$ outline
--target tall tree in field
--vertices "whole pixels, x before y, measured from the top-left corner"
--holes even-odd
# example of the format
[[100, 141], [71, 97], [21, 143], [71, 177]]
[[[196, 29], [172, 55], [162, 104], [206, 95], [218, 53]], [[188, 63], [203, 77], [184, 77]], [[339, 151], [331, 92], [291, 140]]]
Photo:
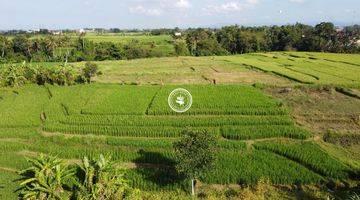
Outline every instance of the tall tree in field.
[[19, 35], [19, 36], [14, 37], [13, 42], [13, 49], [15, 53], [20, 53], [24, 55], [30, 60], [29, 57], [30, 59], [32, 55], [31, 48], [31, 42], [28, 37], [27, 37], [23, 35]]
[[5, 58], [6, 55], [10, 52], [11, 46], [11, 41], [7, 40], [9, 39], [1, 35], [0, 36], [0, 58]]
[[316, 41], [317, 39], [317, 45], [320, 51], [326, 51], [330, 50], [332, 43], [335, 42], [336, 32], [336, 30], [334, 24], [328, 22], [324, 22], [315, 26], [315, 32], [317, 36]]
[[180, 39], [176, 40], [175, 39], [174, 44], [175, 52], [177, 56], [188, 56], [189, 54], [189, 49], [188, 51], [187, 46], [185, 42], [186, 41], [184, 41]]
[[89, 83], [91, 83], [91, 78], [97, 75], [98, 71], [98, 65], [95, 63], [87, 62], [85, 65], [85, 66], [82, 71], [83, 71], [83, 76], [87, 79], [85, 80]]
[[179, 173], [185, 175], [186, 177], [191, 179], [192, 191], [192, 195], [196, 194], [195, 193], [195, 179], [199, 178], [200, 175], [206, 171], [211, 168], [216, 158], [216, 137], [212, 134], [207, 133], [207, 131], [193, 132], [195, 131], [185, 131], [183, 137], [178, 141], [174, 143], [175, 151], [177, 155], [177, 163], [176, 168]]

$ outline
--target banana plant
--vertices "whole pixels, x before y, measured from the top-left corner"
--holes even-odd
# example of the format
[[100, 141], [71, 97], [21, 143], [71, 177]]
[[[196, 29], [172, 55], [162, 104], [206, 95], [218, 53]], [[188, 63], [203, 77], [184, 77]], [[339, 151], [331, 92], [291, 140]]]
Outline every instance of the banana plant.
[[74, 170], [70, 169], [64, 164], [62, 160], [49, 156], [41, 155], [37, 158], [33, 159], [28, 159], [28, 161], [32, 166], [18, 173], [23, 176], [22, 181], [20, 184], [20, 195], [21, 199], [34, 200], [56, 199], [55, 200], [67, 199], [68, 193], [64, 189], [64, 187], [68, 182], [74, 174]]
[[80, 174], [82, 174], [77, 185], [78, 187], [76, 195], [77, 199], [85, 200], [96, 200], [117, 199], [121, 200], [126, 198], [124, 197], [131, 192], [130, 188], [123, 177], [124, 173], [115, 166], [110, 157], [106, 157], [101, 154], [98, 159], [93, 159], [89, 160], [86, 156], [82, 161], [82, 162], [79, 166]]

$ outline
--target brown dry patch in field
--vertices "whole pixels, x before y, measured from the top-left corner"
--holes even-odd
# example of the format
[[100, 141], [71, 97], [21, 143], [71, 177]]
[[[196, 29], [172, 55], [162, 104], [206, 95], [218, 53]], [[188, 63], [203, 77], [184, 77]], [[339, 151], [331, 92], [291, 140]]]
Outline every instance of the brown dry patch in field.
[[26, 144], [26, 140], [18, 138], [0, 138], [0, 142], [15, 142], [22, 143]]
[[306, 86], [298, 88], [267, 88], [265, 91], [278, 99], [291, 109], [291, 112], [297, 123], [308, 128], [308, 129], [319, 133], [323, 133], [329, 130], [340, 132], [360, 132], [360, 100], [337, 92], [333, 89], [304, 87]]
[[45, 137], [51, 137], [62, 136], [66, 139], [77, 138], [93, 138], [102, 139], [106, 139], [107, 136], [98, 135], [86, 134], [88, 135], [73, 134], [69, 134], [57, 132], [51, 132], [41, 131], [41, 135]]
[[12, 168], [4, 167], [0, 167], [0, 171], [4, 171], [9, 172], [16, 173], [18, 170]]
[[65, 159], [66, 163], [71, 165], [76, 164], [80, 164], [83, 162], [79, 159], [66, 159], [66, 161]]
[[243, 72], [225, 72], [213, 73], [207, 76], [212, 80], [215, 79], [217, 84], [218, 83], [241, 83], [250, 84], [259, 83], [271, 85], [275, 85], [282, 86], [291, 85], [292, 83], [291, 81], [279, 77], [264, 73], [260, 72], [252, 71], [245, 71]]
[[89, 135], [85, 136], [79, 135], [66, 134], [57, 132], [49, 132], [41, 131], [41, 135], [44, 137], [50, 138], [51, 137], [56, 137], [61, 136], [65, 138], [63, 139], [70, 139], [76, 137], [92, 137]]
[[45, 137], [50, 137], [64, 135], [62, 133], [50, 132], [41, 131], [41, 135]]
[[[209, 188], [221, 191], [223, 191], [230, 188], [231, 189], [242, 189], [242, 186], [238, 184], [230, 184], [226, 185], [216, 184], [212, 184], [208, 186]], [[199, 187], [201, 187], [201, 183], [200, 182]]]
[[28, 157], [36, 157], [40, 155], [38, 154], [42, 154], [41, 153], [33, 151], [29, 151], [25, 150], [24, 151], [20, 151], [16, 153], [18, 155]]
[[145, 168], [150, 168], [154, 169], [163, 168], [171, 168], [171, 166], [158, 164], [144, 163], [137, 163], [129, 162], [125, 163], [125, 162], [123, 163], [118, 163], [117, 162], [116, 167], [121, 168], [128, 169]]
[[353, 93], [359, 96], [360, 96], [360, 90], [358, 89], [351, 89]]

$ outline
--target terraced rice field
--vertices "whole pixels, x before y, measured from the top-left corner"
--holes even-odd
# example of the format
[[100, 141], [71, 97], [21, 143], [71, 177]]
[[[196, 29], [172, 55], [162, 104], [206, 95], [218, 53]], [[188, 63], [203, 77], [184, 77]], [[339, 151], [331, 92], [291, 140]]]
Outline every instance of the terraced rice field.
[[[75, 161], [86, 155], [110, 154], [120, 163], [133, 163], [138, 167], [129, 169], [127, 175], [135, 186], [145, 190], [185, 188], [184, 180], [176, 179], [171, 167], [174, 163], [174, 155], [171, 143], [181, 136], [183, 129], [208, 130], [209, 134], [215, 134], [219, 136], [218, 146], [219, 150], [217, 162], [213, 170], [203, 175], [201, 180], [207, 183], [225, 184], [246, 183], [254, 183], [264, 176], [277, 184], [318, 183], [332, 178], [339, 179], [346, 179], [352, 176], [353, 169], [332, 158], [318, 146], [310, 142], [312, 135], [309, 131], [297, 126], [289, 115], [288, 109], [283, 107], [281, 103], [264, 94], [257, 88], [244, 85], [200, 85], [156, 86], [128, 86], [112, 84], [95, 84], [65, 87], [51, 86], [40, 87], [31, 85], [20, 89], [3, 89], [0, 103], [2, 120], [0, 127], [1, 144], [0, 167], [7, 169], [17, 169], [27, 165], [23, 156], [33, 156], [42, 153], [57, 155], [62, 158]], [[177, 114], [171, 111], [167, 104], [167, 96], [170, 91], [179, 87], [187, 88], [192, 94], [195, 102], [187, 114]], [[14, 160], [13, 155], [21, 155]], [[143, 167], [151, 164], [156, 167]], [[18, 100], [25, 103], [17, 104]]]
[[[250, 54], [238, 56], [194, 58], [186, 57], [132, 60], [133, 61], [106, 61], [98, 63], [103, 75], [94, 80], [99, 83], [61, 87], [51, 85], [41, 86], [29, 85], [19, 88], [0, 88], [0, 195], [0, 199], [16, 199], [16, 182], [8, 181], [18, 178], [16, 171], [27, 166], [26, 157], [33, 157], [42, 153], [56, 155], [71, 163], [78, 162], [84, 156], [95, 156], [99, 154], [110, 154], [119, 165], [126, 168], [126, 175], [132, 185], [143, 190], [170, 190], [185, 189], [188, 185], [186, 181], [177, 176], [174, 170], [174, 155], [172, 143], [180, 138], [184, 129], [205, 130], [210, 134], [218, 135], [218, 158], [213, 168], [201, 176], [200, 181], [209, 184], [224, 184], [255, 183], [263, 177], [276, 184], [301, 184], [326, 183], [331, 180], [345, 180], [357, 178], [359, 174], [359, 163], [353, 154], [350, 161], [343, 155], [350, 155], [344, 149], [321, 141], [315, 130], [299, 125], [295, 119], [299, 117], [290, 114], [295, 111], [303, 117], [313, 120], [318, 116], [325, 118], [329, 115], [334, 122], [336, 114], [351, 114], [349, 121], [353, 133], [359, 129], [355, 122], [358, 111], [354, 106], [359, 105], [356, 95], [359, 90], [359, 55], [345, 55], [314, 53], [274, 53]], [[167, 99], [170, 92], [176, 88], [185, 88], [193, 95], [193, 104], [188, 112], [180, 114], [174, 112], [168, 107]], [[333, 85], [340, 90], [315, 93], [316, 89], [300, 90], [301, 87], [310, 88], [323, 87]], [[284, 87], [291, 87], [293, 91], [285, 94], [277, 91], [282, 91]], [[72, 63], [80, 67], [84, 63]], [[126, 85], [122, 83], [133, 83], [138, 85]], [[353, 93], [347, 95], [348, 89]]]
[[324, 53], [302, 53], [281, 52], [277, 53], [271, 53], [253, 54], [243, 55], [236, 57], [230, 57], [224, 58], [230, 62], [238, 63], [249, 67], [255, 69], [269, 73], [272, 73], [281, 76], [299, 83], [312, 84], [333, 84], [356, 88], [360, 87], [360, 61], [358, 55], [344, 55], [340, 56], [336, 54]]
[[[323, 53], [279, 52], [273, 52], [269, 53], [258, 53], [233, 56], [205, 57], [189, 57], [157, 58], [122, 61], [109, 61], [97, 62], [103, 75], [96, 77], [95, 81], [103, 83], [149, 84], [235, 84], [239, 83], [244, 84], [251, 84], [258, 83], [275, 86], [289, 86], [302, 84], [311, 85], [333, 85], [354, 88], [360, 88], [360, 56], [356, 55]], [[76, 66], [83, 66], [85, 63], [72, 63]]]

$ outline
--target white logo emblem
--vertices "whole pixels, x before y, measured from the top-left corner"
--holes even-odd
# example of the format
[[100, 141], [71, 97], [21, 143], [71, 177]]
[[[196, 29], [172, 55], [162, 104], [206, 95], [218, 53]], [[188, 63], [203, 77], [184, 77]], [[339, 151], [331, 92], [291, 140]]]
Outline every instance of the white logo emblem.
[[178, 88], [178, 89], [173, 90], [170, 94], [168, 98], [168, 103], [171, 109], [176, 112], [181, 113], [183, 113], [189, 110], [192, 104], [192, 96], [188, 90], [182, 88]]

